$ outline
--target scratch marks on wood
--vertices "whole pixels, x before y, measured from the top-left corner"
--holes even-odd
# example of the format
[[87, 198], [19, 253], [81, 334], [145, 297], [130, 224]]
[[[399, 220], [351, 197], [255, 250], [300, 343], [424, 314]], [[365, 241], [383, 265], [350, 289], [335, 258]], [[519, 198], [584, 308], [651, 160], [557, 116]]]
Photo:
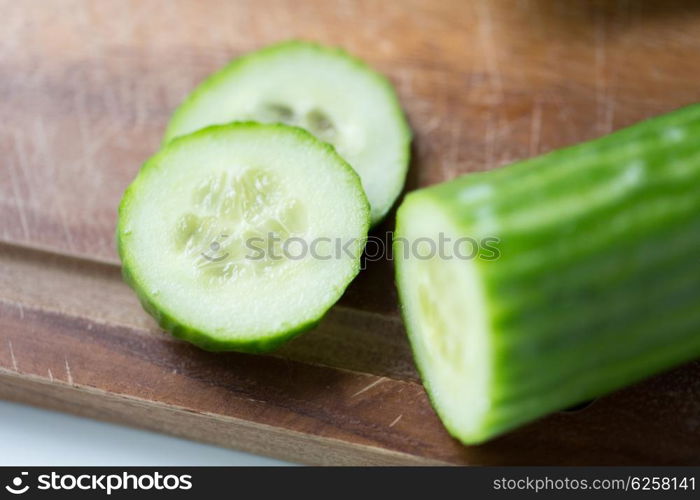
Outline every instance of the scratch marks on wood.
[[482, 0], [476, 4], [477, 27], [477, 31], [484, 58], [484, 64], [489, 77], [489, 82], [493, 88], [495, 100], [494, 104], [500, 104], [504, 99], [504, 87], [496, 47], [496, 43], [494, 33], [494, 24], [491, 11], [491, 6], [489, 0]]
[[497, 133], [497, 126], [495, 122], [495, 118], [494, 113], [490, 113], [486, 123], [484, 142], [485, 152], [484, 151], [486, 167], [488, 169], [493, 167], [495, 163], [495, 145]]
[[70, 229], [68, 225], [66, 216], [65, 212], [63, 208], [57, 200], [54, 205], [56, 213], [58, 216], [65, 240], [68, 247], [70, 251], [76, 252], [77, 248]]
[[74, 382], [69, 364], [67, 358], [68, 357], [64, 357], [65, 363], [65, 369], [66, 373], [67, 381], [70, 385], [74, 385]]
[[401, 419], [403, 415], [404, 414], [401, 414], [395, 418], [389, 425], [390, 428], [397, 424]]
[[462, 132], [463, 130], [462, 121], [458, 119], [451, 124], [448, 135], [449, 138], [446, 149], [446, 153], [442, 157], [440, 162], [441, 170], [441, 179], [446, 180], [451, 179], [462, 170], [460, 163], [460, 153], [462, 145]]
[[3, 25], [3, 35], [0, 39], [0, 55], [7, 55], [21, 53], [21, 43], [23, 39], [22, 35], [28, 23], [27, 13], [18, 2], [6, 2], [2, 5]]
[[[41, 165], [44, 165], [52, 174], [56, 169], [56, 163], [51, 152], [51, 148], [43, 118], [39, 114], [34, 123], [34, 136], [36, 148], [36, 152]], [[77, 250], [73, 236], [67, 221], [65, 210], [61, 203], [62, 197], [58, 196], [54, 198], [53, 208], [58, 217], [65, 241], [69, 249], [74, 252]]]
[[613, 131], [614, 127], [614, 122], [616, 102], [613, 95], [612, 90], [608, 87], [606, 94], [606, 96], [603, 101], [602, 110], [602, 116], [600, 117], [600, 121], [602, 125], [602, 128], [605, 133], [609, 133]]
[[615, 102], [608, 75], [608, 66], [606, 45], [607, 41], [606, 26], [606, 20], [603, 13], [597, 13], [595, 19], [594, 36], [595, 58], [595, 72], [596, 106], [597, 122], [602, 133], [609, 133], [614, 129]]
[[15, 164], [18, 168], [20, 174], [24, 181], [26, 186], [32, 186], [31, 170], [28, 164], [29, 160], [26, 148], [20, 131], [16, 131], [13, 135], [13, 144], [16, 155], [17, 162]]
[[397, 80], [399, 92], [402, 98], [408, 101], [412, 99], [414, 94], [413, 83], [413, 71], [409, 69], [399, 71]]
[[530, 130], [530, 139], [529, 150], [530, 156], [536, 156], [538, 153], [540, 148], [542, 117], [542, 104], [540, 99], [536, 99], [533, 106]]
[[75, 92], [74, 96], [74, 106], [76, 111], [75, 115], [78, 123], [78, 127], [82, 151], [82, 162], [83, 169], [88, 170], [90, 166], [90, 157], [91, 155], [89, 149], [90, 138], [89, 125], [87, 121], [88, 113], [84, 95], [80, 92]]
[[12, 300], [10, 300], [3, 298], [2, 301], [3, 303], [16, 307], [18, 311], [20, 320], [24, 320], [25, 318], [25, 313], [24, 308], [21, 302], [17, 302]]
[[12, 367], [14, 371], [19, 372], [17, 360], [14, 351], [12, 343], [9, 339], [7, 342], [11, 358]]
[[381, 377], [379, 378], [362, 389], [358, 391], [351, 396], [353, 398], [358, 396], [359, 395], [364, 393], [369, 390], [387, 380], [386, 379], [385, 377]]
[[595, 38], [594, 42], [595, 52], [595, 64], [596, 86], [596, 97], [599, 103], [604, 95], [606, 82], [605, 77], [606, 52], [605, 45], [605, 32], [604, 19], [598, 15], [595, 26]]
[[[25, 212], [26, 208], [26, 200], [22, 195], [20, 187], [20, 183], [15, 170], [15, 164], [13, 163], [8, 169], [13, 198], [18, 214], [18, 218], [23, 235], [26, 240], [30, 240], [30, 235], [29, 226]], [[16, 154], [17, 161], [16, 164], [19, 164], [21, 170], [22, 168], [23, 156], [20, 152], [20, 148], [18, 143], [19, 139], [17, 135], [13, 133], [13, 143]]]

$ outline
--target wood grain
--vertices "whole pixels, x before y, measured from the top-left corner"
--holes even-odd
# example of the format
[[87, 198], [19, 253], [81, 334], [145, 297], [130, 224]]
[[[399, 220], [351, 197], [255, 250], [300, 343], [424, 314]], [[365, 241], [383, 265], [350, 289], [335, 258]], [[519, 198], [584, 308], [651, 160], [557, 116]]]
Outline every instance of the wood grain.
[[[320, 327], [269, 356], [206, 353], [161, 334], [120, 279], [113, 237], [118, 200], [142, 162], [157, 149], [169, 113], [199, 80], [231, 58], [277, 40], [298, 37], [344, 46], [393, 79], [416, 134], [408, 189], [500, 165], [597, 136], [652, 115], [700, 100], [700, 3], [670, 1], [347, 1], [43, 0], [0, 0], [4, 26], [0, 37], [0, 329], [0, 396], [308, 463], [504, 464], [525, 463], [699, 463], [700, 451], [700, 365], [694, 363], [598, 401], [581, 412], [557, 414], [481, 447], [463, 447], [449, 437], [437, 420], [418, 381], [398, 314], [390, 261], [371, 262]], [[391, 218], [375, 232], [380, 235], [391, 229]]]

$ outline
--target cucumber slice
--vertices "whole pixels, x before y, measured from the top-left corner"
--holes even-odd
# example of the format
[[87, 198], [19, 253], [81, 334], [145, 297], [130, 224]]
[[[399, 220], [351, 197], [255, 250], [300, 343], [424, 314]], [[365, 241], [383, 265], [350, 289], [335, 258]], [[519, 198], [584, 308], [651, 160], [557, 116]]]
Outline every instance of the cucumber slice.
[[303, 127], [324, 141], [331, 143], [359, 174], [371, 206], [372, 225], [384, 217], [402, 190], [409, 162], [411, 133], [391, 84], [365, 64], [340, 49], [325, 47], [310, 42], [292, 41], [268, 47], [237, 59], [204, 81], [175, 112], [165, 133], [165, 142], [207, 126], [245, 120], [264, 122], [278, 122]]
[[[603, 138], [490, 172], [473, 174], [409, 194], [398, 211], [394, 253], [402, 307], [415, 358], [431, 400], [450, 433], [465, 443], [478, 443], [541, 416], [599, 396], [700, 355], [700, 197], [697, 190], [700, 183], [700, 104], [635, 125]], [[439, 242], [449, 239], [497, 237], [500, 257], [489, 260], [492, 244], [484, 243], [473, 260], [461, 258], [446, 244], [441, 257], [433, 256], [428, 241]], [[460, 249], [461, 257], [469, 257], [469, 250]]]
[[[301, 128], [253, 123], [241, 123], [223, 126], [214, 126], [176, 140], [148, 160], [125, 193], [120, 205], [117, 238], [124, 276], [137, 293], [147, 311], [176, 336], [210, 350], [268, 351], [294, 335], [314, 326], [339, 297], [360, 268], [360, 258], [369, 225], [369, 206], [356, 173], [333, 149]], [[332, 246], [342, 244], [344, 252], [334, 252]]]

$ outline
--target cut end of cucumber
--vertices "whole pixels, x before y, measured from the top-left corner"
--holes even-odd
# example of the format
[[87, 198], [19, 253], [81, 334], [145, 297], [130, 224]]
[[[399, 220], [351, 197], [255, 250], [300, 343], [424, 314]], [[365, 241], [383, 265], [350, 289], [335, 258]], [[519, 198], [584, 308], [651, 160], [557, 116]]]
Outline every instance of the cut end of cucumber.
[[478, 443], [489, 437], [486, 432], [490, 409], [491, 358], [485, 302], [476, 262], [453, 258], [445, 259], [437, 255], [431, 256], [430, 250], [422, 248], [422, 243], [439, 241], [440, 233], [455, 241], [463, 234], [436, 204], [422, 201], [419, 197], [409, 195], [398, 211], [394, 253], [396, 260], [398, 286], [401, 298], [403, 314], [417, 365], [433, 405], [451, 434], [466, 443]]
[[165, 135], [165, 142], [208, 126], [248, 120], [264, 123], [281, 123], [304, 128], [321, 140], [330, 143], [359, 174], [371, 206], [371, 218], [373, 225], [384, 217], [402, 190], [409, 161], [411, 133], [395, 92], [388, 80], [343, 50], [303, 41], [288, 41], [242, 56], [208, 78], [192, 93], [174, 113]]
[[[356, 173], [331, 148], [300, 128], [252, 123], [241, 123], [210, 127], [172, 142], [147, 162], [121, 200], [117, 238], [126, 281], [136, 290], [145, 308], [171, 333], [208, 349], [259, 352], [272, 349], [295, 334], [314, 326], [338, 298], [359, 270], [363, 242], [369, 226], [369, 206]], [[348, 252], [332, 253], [333, 245], [350, 241]]]

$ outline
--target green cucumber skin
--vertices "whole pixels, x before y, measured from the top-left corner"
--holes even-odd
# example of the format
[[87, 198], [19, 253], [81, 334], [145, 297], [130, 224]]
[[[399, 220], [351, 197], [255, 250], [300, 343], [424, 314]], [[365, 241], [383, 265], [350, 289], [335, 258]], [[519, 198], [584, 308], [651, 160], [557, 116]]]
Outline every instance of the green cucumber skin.
[[[397, 214], [397, 237], [410, 222], [402, 217], [402, 207], [418, 201], [439, 205], [463, 235], [474, 237], [498, 236], [501, 257], [496, 261], [475, 260], [485, 290], [492, 347], [492, 407], [478, 435], [464, 436], [445, 422], [453, 436], [468, 444], [481, 442], [549, 413], [599, 396], [700, 356], [700, 145], [700, 105], [694, 105], [648, 120], [605, 137], [492, 171], [469, 175], [409, 194]], [[465, 200], [465, 192], [492, 193]], [[483, 213], [490, 219], [484, 225]]]
[[211, 336], [206, 332], [192, 327], [180, 321], [159, 307], [150, 297], [143, 287], [139, 286], [134, 277], [127, 267], [122, 267], [122, 278], [136, 293], [142, 308], [155, 319], [158, 325], [164, 330], [171, 333], [175, 337], [193, 344], [204, 350], [214, 352], [224, 352], [233, 351], [252, 354], [262, 354], [274, 350], [293, 338], [312, 329], [318, 325], [322, 318], [317, 319], [281, 333], [254, 340], [238, 341], [224, 341]]
[[[290, 329], [274, 332], [264, 337], [243, 340], [221, 339], [177, 319], [176, 315], [168, 311], [157, 302], [147, 287], [142, 285], [130, 269], [129, 261], [133, 258], [126, 248], [122, 214], [128, 209], [129, 191], [134, 186], [133, 182], [125, 191], [118, 209], [118, 219], [115, 236], [117, 251], [122, 263], [121, 275], [124, 281], [136, 294], [143, 309], [156, 320], [159, 326], [176, 337], [191, 343], [205, 350], [214, 352], [233, 351], [255, 354], [270, 352], [295, 337], [316, 327], [324, 317], [327, 310], [314, 319]], [[262, 124], [255, 122], [237, 122], [229, 125], [214, 125], [197, 131], [191, 134], [174, 139], [171, 147], [199, 136], [205, 136], [211, 132], [219, 130], [223, 131], [232, 128], [279, 128], [296, 133], [301, 139], [315, 143], [334, 154], [354, 180], [358, 191], [364, 195], [359, 177], [351, 166], [338, 155], [332, 146], [319, 140], [302, 128], [279, 124]], [[141, 173], [157, 165], [158, 157], [166, 151], [167, 146], [145, 162], [140, 169]], [[364, 197], [364, 217], [366, 221], [362, 234], [369, 232], [370, 220], [370, 204]], [[353, 268], [353, 279], [360, 271], [361, 265], [358, 257]]]
[[234, 59], [221, 69], [209, 76], [201, 83], [185, 99], [175, 110], [166, 128], [163, 140], [163, 146], [180, 135], [178, 131], [181, 126], [180, 121], [189, 107], [194, 103], [213, 86], [224, 80], [248, 64], [262, 58], [297, 47], [341, 57], [366, 74], [371, 76], [385, 91], [387, 96], [391, 101], [396, 115], [400, 120], [405, 138], [404, 152], [406, 166], [410, 156], [410, 144], [412, 137], [412, 131], [406, 119], [397, 95], [391, 82], [384, 76], [376, 71], [362, 60], [353, 56], [342, 48], [327, 46], [314, 42], [302, 40], [286, 40], [241, 56]]
[[[355, 57], [340, 47], [332, 47], [309, 41], [301, 40], [287, 40], [263, 48], [236, 58], [225, 66], [208, 77], [196, 87], [174, 111], [167, 126], [162, 142], [162, 147], [181, 135], [182, 121], [186, 119], [190, 108], [196, 104], [202, 95], [243, 68], [250, 63], [279, 52], [283, 52], [296, 48], [304, 48], [340, 57], [349, 62], [358, 69], [375, 80], [379, 86], [383, 88], [387, 98], [392, 104], [396, 121], [401, 127], [403, 138], [403, 145], [401, 161], [403, 168], [401, 174], [401, 186], [405, 182], [411, 155], [411, 145], [413, 134], [393, 85], [388, 78], [379, 73], [361, 59]], [[388, 206], [382, 214], [371, 221], [372, 228], [384, 220], [392, 207]]]

